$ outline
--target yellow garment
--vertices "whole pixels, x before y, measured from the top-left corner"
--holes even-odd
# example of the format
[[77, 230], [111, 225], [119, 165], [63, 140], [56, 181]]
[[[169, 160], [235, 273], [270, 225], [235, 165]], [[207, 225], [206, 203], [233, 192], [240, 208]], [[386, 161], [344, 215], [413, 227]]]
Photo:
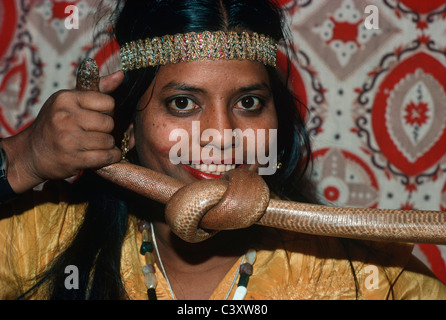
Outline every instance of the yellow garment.
[[[254, 264], [254, 272], [249, 281], [246, 299], [429, 299], [446, 299], [446, 286], [434, 277], [427, 268], [411, 254], [412, 249], [411, 245], [367, 242], [364, 249], [353, 242], [347, 242], [349, 256], [355, 271], [358, 290], [356, 288], [351, 266], [339, 239], [283, 232], [268, 228], [263, 228], [265, 241], [257, 245], [257, 258]], [[85, 203], [71, 203], [65, 198], [56, 185], [50, 184], [44, 192], [30, 192], [14, 202], [0, 206], [0, 299], [13, 299], [33, 284], [24, 280], [34, 278], [47, 266], [69, 241], [81, 221], [86, 207]], [[143, 256], [139, 254], [141, 235], [137, 230], [137, 222], [135, 218], [130, 218], [130, 228], [122, 249], [121, 269], [123, 282], [130, 299], [147, 299], [147, 293], [141, 268], [145, 264]], [[240, 260], [238, 260], [222, 280], [212, 295], [211, 299], [224, 299], [234, 279]], [[156, 268], [158, 283], [157, 291], [158, 299], [171, 299], [170, 293], [166, 282], [160, 270]], [[41, 287], [31, 298], [38, 299], [46, 299], [45, 287]], [[231, 299], [235, 291], [236, 284], [228, 297]]]

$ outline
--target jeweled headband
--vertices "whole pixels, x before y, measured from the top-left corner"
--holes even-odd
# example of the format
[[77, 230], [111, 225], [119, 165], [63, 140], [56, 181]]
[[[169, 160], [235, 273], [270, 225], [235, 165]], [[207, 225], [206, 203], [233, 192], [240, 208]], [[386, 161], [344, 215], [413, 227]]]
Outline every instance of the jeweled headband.
[[261, 34], [242, 32], [242, 33], [217, 31], [218, 32], [207, 32], [197, 33], [193, 32], [184, 34], [169, 35], [130, 42], [125, 44], [121, 49], [121, 58], [123, 71], [133, 70], [153, 66], [204, 60], [246, 60], [257, 61], [270, 66], [276, 66], [277, 42], [270, 37]]

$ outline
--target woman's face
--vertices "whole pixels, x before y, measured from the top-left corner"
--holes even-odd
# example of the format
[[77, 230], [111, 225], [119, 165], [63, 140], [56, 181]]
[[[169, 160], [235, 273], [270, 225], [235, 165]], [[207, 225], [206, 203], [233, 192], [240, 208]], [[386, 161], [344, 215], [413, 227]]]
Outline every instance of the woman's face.
[[[140, 101], [134, 124], [130, 128], [130, 147], [135, 146], [141, 165], [173, 177], [185, 183], [189, 183], [201, 179], [218, 178], [225, 171], [241, 166], [249, 170], [256, 171], [260, 166], [257, 157], [252, 158], [252, 142], [257, 147], [261, 143], [268, 154], [270, 129], [277, 129], [277, 118], [268, 74], [265, 67], [258, 62], [220, 60], [222, 61], [198, 61], [161, 66], [156, 77]], [[241, 140], [231, 134], [236, 132], [237, 128], [239, 133], [257, 133], [260, 128], [266, 136], [250, 136]], [[183, 163], [174, 162], [180, 155]]]

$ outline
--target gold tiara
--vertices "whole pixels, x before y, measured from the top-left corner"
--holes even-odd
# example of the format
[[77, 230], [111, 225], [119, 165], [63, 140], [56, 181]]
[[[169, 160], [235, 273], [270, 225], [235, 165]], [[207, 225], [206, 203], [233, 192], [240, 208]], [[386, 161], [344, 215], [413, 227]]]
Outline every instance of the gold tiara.
[[204, 60], [246, 60], [257, 61], [270, 66], [276, 66], [277, 42], [270, 37], [262, 34], [242, 32], [243, 33], [218, 31], [216, 32], [206, 32], [199, 33], [194, 32], [183, 34], [168, 35], [161, 37], [150, 38], [143, 40], [133, 41], [125, 44], [121, 49], [121, 58], [123, 71], [133, 70], [153, 66]]

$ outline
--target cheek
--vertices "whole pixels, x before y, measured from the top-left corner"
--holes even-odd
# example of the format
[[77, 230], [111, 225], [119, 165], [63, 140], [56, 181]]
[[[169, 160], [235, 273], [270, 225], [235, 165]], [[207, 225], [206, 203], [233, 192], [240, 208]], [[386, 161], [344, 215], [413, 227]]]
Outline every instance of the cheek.
[[277, 117], [275, 111], [274, 114], [272, 114], [270, 119], [266, 125], [268, 128], [273, 129], [278, 129], [278, 122]]
[[273, 130], [277, 130], [278, 128], [278, 122], [277, 117], [275, 111], [270, 111], [260, 118], [254, 123], [250, 126], [254, 129], [260, 130], [265, 132], [266, 137], [268, 137], [270, 132]]
[[270, 117], [267, 117], [263, 118], [263, 123], [259, 124], [258, 128], [264, 128], [264, 135], [262, 140], [260, 136], [257, 142], [257, 143], [262, 145], [262, 149], [268, 151], [272, 148], [277, 149], [277, 134], [278, 124], [277, 117], [275, 112], [271, 112], [269, 116]]
[[164, 122], [156, 121], [147, 121], [145, 122], [136, 122], [137, 127], [135, 131], [135, 137], [136, 147], [140, 161], [145, 165], [152, 168], [155, 168], [169, 160], [169, 152], [176, 141], [169, 141], [170, 134], [175, 128], [175, 126]]

